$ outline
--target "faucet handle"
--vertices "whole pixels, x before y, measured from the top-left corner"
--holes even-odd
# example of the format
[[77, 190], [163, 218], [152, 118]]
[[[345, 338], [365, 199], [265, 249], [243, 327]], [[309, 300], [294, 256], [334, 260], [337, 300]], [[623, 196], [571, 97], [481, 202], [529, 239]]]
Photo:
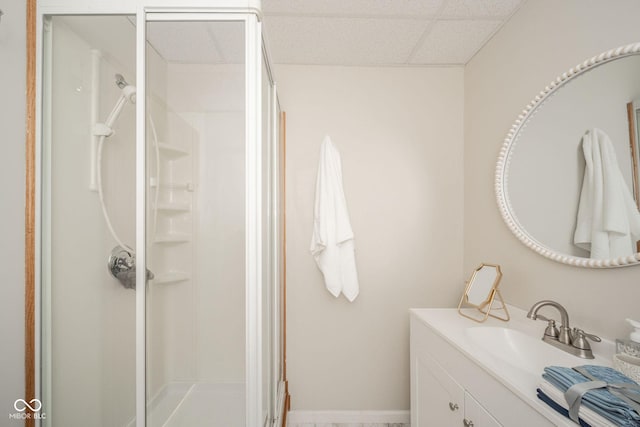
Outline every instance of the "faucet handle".
[[[536, 314], [534, 320], [540, 319], [541, 320], [549, 322], [553, 320], [553, 319], [548, 318], [545, 316], [540, 314]], [[555, 320], [554, 321], [555, 323]]]
[[595, 342], [601, 342], [602, 340], [600, 337], [593, 334], [587, 333], [583, 331], [585, 336]]
[[584, 332], [582, 329], [577, 328], [573, 328], [572, 333], [572, 343], [573, 347], [580, 349], [589, 350], [591, 348], [587, 338], [595, 342], [602, 342], [601, 338], [595, 335]]
[[[556, 322], [556, 320], [549, 318], [543, 315], [537, 314], [536, 315], [536, 319], [538, 319], [549, 322]], [[566, 325], [562, 325], [560, 326], [564, 326]]]
[[555, 320], [539, 314], [535, 314], [535, 318], [548, 322], [548, 324], [544, 331], [544, 335], [555, 340], [558, 340], [560, 336], [560, 331], [556, 326], [556, 322]]
[[548, 324], [546, 328], [545, 327], [544, 335], [556, 340], [558, 340], [560, 335], [560, 331], [559, 330], [556, 326], [556, 321], [553, 319], [548, 319], [542, 319], [548, 321]]

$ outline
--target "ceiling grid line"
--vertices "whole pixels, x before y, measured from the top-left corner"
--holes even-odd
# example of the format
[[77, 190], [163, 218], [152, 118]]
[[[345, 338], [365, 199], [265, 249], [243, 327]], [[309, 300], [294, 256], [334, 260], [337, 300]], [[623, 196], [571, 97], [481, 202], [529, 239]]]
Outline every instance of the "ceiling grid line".
[[424, 43], [427, 38], [431, 32], [438, 18], [442, 13], [448, 1], [446, 0], [440, 5], [436, 18], [428, 24], [425, 30], [413, 48], [406, 60], [404, 64], [408, 64], [412, 63], [413, 59], [417, 53], [419, 49]]

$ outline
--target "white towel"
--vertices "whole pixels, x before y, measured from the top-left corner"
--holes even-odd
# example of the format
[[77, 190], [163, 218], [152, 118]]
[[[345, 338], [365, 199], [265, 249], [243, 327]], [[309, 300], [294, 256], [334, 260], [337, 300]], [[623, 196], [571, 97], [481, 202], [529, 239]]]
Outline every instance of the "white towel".
[[583, 136], [582, 144], [585, 161], [585, 169], [578, 211], [574, 242], [577, 246], [590, 251], [590, 257], [596, 259], [605, 259], [623, 257], [636, 253], [636, 241], [640, 239], [640, 214], [619, 168], [613, 146], [608, 136], [603, 131], [594, 128]]
[[311, 241], [311, 252], [324, 276], [325, 284], [329, 292], [337, 298], [342, 292], [351, 303], [358, 296], [359, 290], [354, 251], [354, 237], [349, 218], [342, 182], [342, 172], [340, 154], [326, 135], [321, 146], [316, 186], [313, 235]]

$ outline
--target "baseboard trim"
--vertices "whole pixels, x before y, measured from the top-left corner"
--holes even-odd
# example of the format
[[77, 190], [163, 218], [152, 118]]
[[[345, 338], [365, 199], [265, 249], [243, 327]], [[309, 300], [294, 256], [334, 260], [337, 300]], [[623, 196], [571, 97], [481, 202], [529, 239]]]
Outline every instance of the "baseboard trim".
[[410, 424], [410, 411], [406, 410], [365, 411], [317, 411], [291, 410], [287, 416], [288, 425], [300, 424], [323, 423], [333, 423], [337, 424], [344, 423], [389, 423]]

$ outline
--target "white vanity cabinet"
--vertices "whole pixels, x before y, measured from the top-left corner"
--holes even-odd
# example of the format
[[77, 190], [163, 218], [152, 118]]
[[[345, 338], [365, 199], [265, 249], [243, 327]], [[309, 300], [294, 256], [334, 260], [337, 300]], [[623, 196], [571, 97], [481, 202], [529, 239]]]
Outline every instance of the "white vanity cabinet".
[[481, 405], [428, 354], [421, 342], [411, 341], [411, 396], [412, 402], [411, 425], [418, 427], [443, 426], [496, 427], [500, 425]]
[[[556, 417], [536, 402], [534, 384], [531, 391], [532, 398], [524, 399], [516, 394], [487, 370], [443, 335], [436, 326], [429, 323], [430, 315], [439, 309], [432, 309], [428, 314], [426, 310], [411, 310], [410, 339], [411, 401], [411, 427], [494, 427], [498, 426], [539, 427], [571, 424], [560, 421], [563, 417]], [[453, 309], [450, 317], [447, 313], [447, 324], [459, 322], [474, 325], [470, 320], [459, 317]]]

